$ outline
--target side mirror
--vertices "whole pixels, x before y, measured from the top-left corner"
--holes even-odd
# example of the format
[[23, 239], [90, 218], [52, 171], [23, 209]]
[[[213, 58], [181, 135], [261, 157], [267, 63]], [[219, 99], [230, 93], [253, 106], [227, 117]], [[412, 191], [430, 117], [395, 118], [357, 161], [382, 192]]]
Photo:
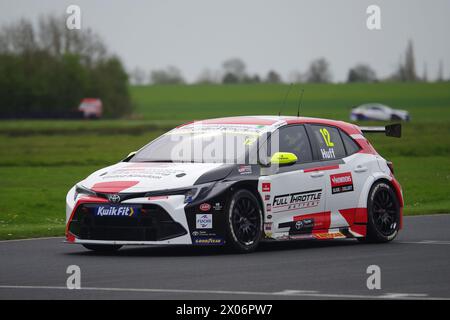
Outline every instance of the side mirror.
[[296, 155], [292, 153], [286, 152], [277, 152], [273, 154], [271, 158], [271, 164], [284, 165], [290, 165], [296, 163], [298, 159]]
[[136, 151], [132, 151], [134, 152], [130, 152], [126, 158], [121, 161], [123, 162], [127, 162], [138, 152]]

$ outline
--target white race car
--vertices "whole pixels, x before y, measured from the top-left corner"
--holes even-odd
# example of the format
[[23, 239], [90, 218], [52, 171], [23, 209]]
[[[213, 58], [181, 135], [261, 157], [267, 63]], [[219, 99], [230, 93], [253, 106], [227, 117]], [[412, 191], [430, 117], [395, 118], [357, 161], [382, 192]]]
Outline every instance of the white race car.
[[402, 224], [403, 197], [400, 185], [394, 177], [392, 164], [381, 157], [364, 136], [364, 132], [384, 132], [388, 136], [400, 136], [401, 125], [362, 128], [345, 122], [303, 117], [247, 116], [196, 121], [177, 127], [146, 145], [117, 164], [98, 170], [71, 188], [66, 197], [66, 242], [80, 244], [89, 249], [101, 251], [117, 250], [124, 245], [226, 245], [240, 252], [252, 252], [261, 241], [350, 238], [374, 242], [386, 242], [395, 238]]
[[389, 107], [385, 105], [377, 103], [368, 103], [370, 104], [365, 104], [355, 107], [351, 110], [350, 119], [353, 121], [369, 120], [380, 121], [410, 121], [410, 116], [409, 112], [405, 110], [395, 109]]

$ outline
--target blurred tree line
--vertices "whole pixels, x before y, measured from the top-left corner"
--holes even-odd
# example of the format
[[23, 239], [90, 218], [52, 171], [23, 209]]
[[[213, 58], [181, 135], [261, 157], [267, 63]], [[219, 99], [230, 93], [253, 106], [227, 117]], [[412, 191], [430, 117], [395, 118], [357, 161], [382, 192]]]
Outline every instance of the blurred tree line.
[[99, 37], [89, 29], [75, 30], [66, 29], [65, 17], [46, 16], [40, 18], [36, 26], [30, 21], [23, 19], [10, 25], [3, 26], [0, 32], [0, 116], [6, 117], [55, 116], [67, 115], [72, 111], [76, 110], [81, 100], [86, 97], [100, 98], [103, 103], [104, 115], [108, 117], [118, 117], [131, 112], [131, 104], [128, 88], [128, 76], [120, 60], [115, 56], [109, 55], [103, 42]]
[[[384, 81], [405, 82], [413, 82], [417, 81], [428, 82], [427, 66], [424, 64], [424, 72], [422, 76], [417, 76], [415, 59], [413, 46], [413, 42], [409, 39], [404, 55], [400, 60], [393, 72], [388, 76], [380, 79], [373, 68], [368, 63], [359, 63], [350, 68], [347, 74], [346, 82], [351, 83], [368, 83]], [[195, 83], [200, 84], [215, 84], [264, 83], [281, 83], [285, 82], [280, 74], [274, 70], [269, 70], [266, 75], [261, 77], [257, 74], [250, 74], [247, 72], [246, 65], [242, 59], [238, 58], [231, 58], [226, 60], [222, 64], [222, 69], [217, 71], [206, 69], [201, 72]], [[130, 73], [130, 77], [133, 84], [141, 85], [152, 84], [183, 84], [187, 83], [179, 69], [173, 66], [170, 66], [165, 69], [153, 70], [149, 74], [140, 68], [136, 68]], [[291, 72], [286, 82], [297, 83], [331, 83], [333, 79], [330, 63], [323, 57], [312, 60], [308, 67], [304, 72], [296, 71]], [[440, 60], [437, 74], [436, 81], [445, 81], [443, 62]]]

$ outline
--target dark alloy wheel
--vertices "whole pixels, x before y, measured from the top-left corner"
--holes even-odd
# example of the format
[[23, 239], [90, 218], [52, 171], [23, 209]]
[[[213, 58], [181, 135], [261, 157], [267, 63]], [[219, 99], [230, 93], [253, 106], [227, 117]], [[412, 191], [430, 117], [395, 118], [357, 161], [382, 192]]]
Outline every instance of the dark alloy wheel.
[[119, 245], [107, 245], [89, 244], [83, 244], [83, 246], [87, 249], [97, 252], [107, 253], [110, 252], [114, 252], [118, 250], [123, 246]]
[[263, 224], [262, 215], [262, 211], [256, 197], [249, 190], [242, 189], [233, 194], [227, 211], [228, 217], [227, 229], [228, 237], [228, 244], [237, 251], [242, 253], [254, 251], [258, 245], [262, 235], [262, 228]]
[[387, 242], [393, 240], [398, 233], [400, 221], [400, 207], [398, 199], [392, 187], [388, 184], [384, 182], [378, 182], [373, 185], [369, 194], [368, 203], [368, 214], [367, 235], [366, 240], [370, 242]]

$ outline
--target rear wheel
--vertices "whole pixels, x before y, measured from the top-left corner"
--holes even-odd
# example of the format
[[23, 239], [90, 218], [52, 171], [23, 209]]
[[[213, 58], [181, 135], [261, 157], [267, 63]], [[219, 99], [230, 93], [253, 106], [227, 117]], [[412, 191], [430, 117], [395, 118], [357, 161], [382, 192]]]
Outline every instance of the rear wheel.
[[368, 203], [368, 212], [367, 235], [365, 239], [368, 242], [387, 242], [393, 240], [398, 234], [400, 219], [400, 206], [396, 195], [392, 187], [388, 184], [384, 182], [378, 182], [373, 185], [369, 194]]
[[262, 236], [263, 221], [261, 208], [257, 199], [249, 190], [241, 189], [234, 193], [229, 204], [227, 211], [227, 244], [233, 249], [238, 252], [245, 253], [254, 251], [257, 247]]
[[110, 252], [114, 252], [118, 250], [123, 246], [119, 245], [106, 245], [88, 244], [83, 244], [83, 246], [87, 249], [98, 252], [106, 252], [104, 253]]

